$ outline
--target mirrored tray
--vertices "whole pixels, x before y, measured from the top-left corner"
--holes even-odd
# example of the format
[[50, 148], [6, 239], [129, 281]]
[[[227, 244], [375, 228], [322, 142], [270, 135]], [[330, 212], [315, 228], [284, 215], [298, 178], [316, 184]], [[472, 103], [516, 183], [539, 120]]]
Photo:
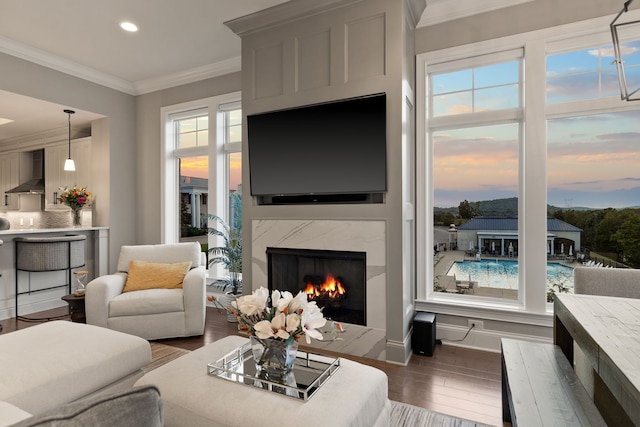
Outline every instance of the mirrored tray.
[[252, 356], [251, 345], [247, 343], [219, 359], [207, 365], [208, 374], [227, 380], [306, 401], [312, 397], [316, 392], [340, 367], [340, 359], [328, 357], [298, 350], [293, 370], [285, 379], [284, 384], [274, 382], [259, 378], [255, 362]]

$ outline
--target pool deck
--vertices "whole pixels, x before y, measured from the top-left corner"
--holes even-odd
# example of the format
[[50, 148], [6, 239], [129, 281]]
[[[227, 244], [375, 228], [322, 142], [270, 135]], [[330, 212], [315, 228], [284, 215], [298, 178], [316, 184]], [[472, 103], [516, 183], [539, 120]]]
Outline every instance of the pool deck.
[[[450, 276], [445, 275], [455, 261], [476, 260], [475, 256], [468, 255], [467, 251], [457, 250], [439, 251], [433, 258], [434, 266], [434, 274], [440, 284], [445, 287], [447, 293], [460, 293], [486, 297], [503, 298], [517, 300], [517, 290], [485, 287], [480, 287], [476, 284], [468, 288], [469, 284], [467, 280], [456, 280]], [[515, 257], [498, 256], [482, 255], [481, 259], [512, 260], [518, 261]], [[567, 265], [571, 265], [571, 259], [557, 258], [549, 259], [549, 261], [559, 262]]]

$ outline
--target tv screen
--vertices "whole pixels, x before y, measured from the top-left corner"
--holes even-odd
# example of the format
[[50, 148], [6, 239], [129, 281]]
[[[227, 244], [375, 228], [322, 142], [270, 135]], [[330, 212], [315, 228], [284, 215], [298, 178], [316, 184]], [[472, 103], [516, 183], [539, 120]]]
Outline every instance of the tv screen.
[[250, 188], [252, 196], [322, 195], [341, 195], [348, 194], [381, 193], [386, 191], [386, 94], [372, 95], [289, 109], [251, 115], [247, 116], [248, 136], [248, 149], [250, 173]]

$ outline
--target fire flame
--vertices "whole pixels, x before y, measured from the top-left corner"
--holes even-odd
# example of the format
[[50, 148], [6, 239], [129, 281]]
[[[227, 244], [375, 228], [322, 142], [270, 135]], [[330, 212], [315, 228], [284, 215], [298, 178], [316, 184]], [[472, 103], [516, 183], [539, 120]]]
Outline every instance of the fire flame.
[[324, 282], [318, 286], [314, 286], [314, 284], [309, 282], [307, 283], [304, 291], [308, 296], [308, 298], [312, 300], [316, 298], [322, 297], [329, 298], [338, 298], [346, 293], [346, 291], [339, 280], [334, 277], [331, 273], [328, 273], [326, 277]]

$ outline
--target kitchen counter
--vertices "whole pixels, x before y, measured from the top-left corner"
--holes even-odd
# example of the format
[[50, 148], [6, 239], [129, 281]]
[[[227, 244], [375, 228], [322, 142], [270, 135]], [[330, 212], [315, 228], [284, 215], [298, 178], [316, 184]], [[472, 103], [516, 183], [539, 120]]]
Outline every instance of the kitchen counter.
[[[4, 241], [0, 248], [0, 319], [15, 317], [16, 293], [16, 286], [20, 287], [19, 308], [19, 314], [24, 315], [66, 305], [61, 297], [68, 293], [68, 288], [62, 287], [50, 290], [44, 289], [56, 285], [68, 283], [68, 273], [63, 271], [29, 272], [16, 269], [16, 246], [15, 239], [22, 237], [52, 237], [69, 235], [73, 234], [86, 236], [85, 253], [85, 266], [81, 269], [89, 271], [87, 281], [101, 275], [108, 274], [109, 262], [109, 227], [103, 227], [82, 226], [80, 227], [42, 228], [33, 228], [0, 230], [0, 240]], [[32, 291], [36, 287], [40, 287], [44, 290]]]
[[81, 232], [101, 230], [108, 230], [108, 227], [86, 227], [82, 226], [82, 227], [51, 228], [38, 228], [30, 229], [32, 228], [16, 229], [0, 230], [0, 236], [24, 235], [31, 234], [56, 233], [62, 233]]

